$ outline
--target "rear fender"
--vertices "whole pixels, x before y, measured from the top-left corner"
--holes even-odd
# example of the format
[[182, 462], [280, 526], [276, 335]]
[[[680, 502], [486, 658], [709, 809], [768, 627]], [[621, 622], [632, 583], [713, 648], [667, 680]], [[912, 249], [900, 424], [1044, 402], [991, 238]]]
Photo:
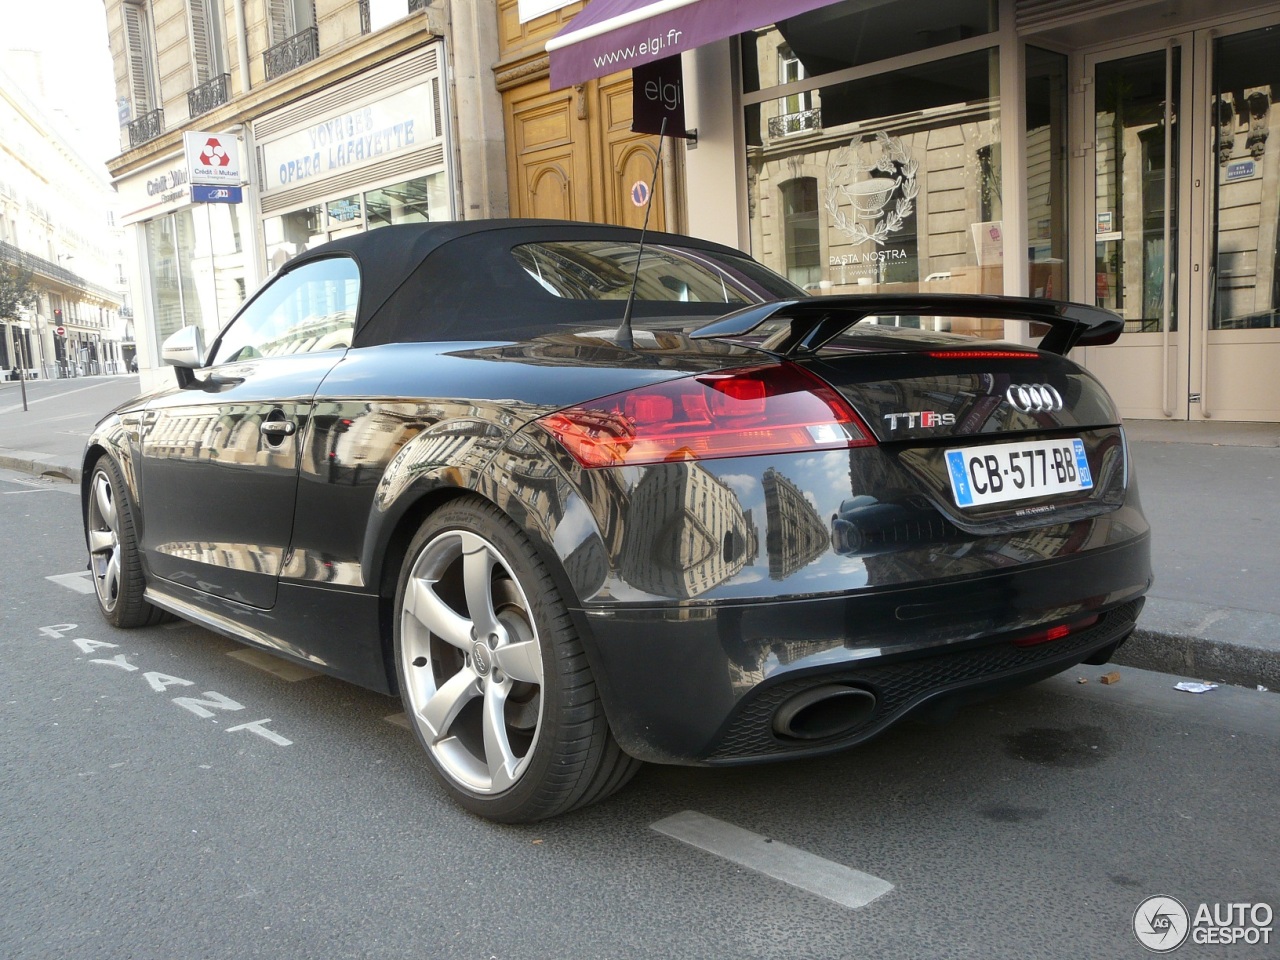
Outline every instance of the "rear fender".
[[487, 466], [509, 435], [490, 421], [477, 418], [462, 418], [441, 421], [417, 434], [400, 448], [388, 464], [375, 491], [361, 553], [361, 566], [366, 584], [379, 584], [385, 596], [388, 584], [393, 593], [399, 572], [399, 558], [424, 516], [446, 499], [478, 488]]

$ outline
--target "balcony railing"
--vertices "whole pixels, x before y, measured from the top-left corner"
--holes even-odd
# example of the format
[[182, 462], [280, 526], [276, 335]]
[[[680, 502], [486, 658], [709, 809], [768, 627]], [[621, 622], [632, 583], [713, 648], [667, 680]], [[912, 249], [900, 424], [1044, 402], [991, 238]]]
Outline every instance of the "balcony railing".
[[370, 0], [358, 0], [358, 6], [360, 21], [361, 35], [371, 33]]
[[821, 130], [821, 109], [816, 107], [811, 109], [769, 118], [768, 123], [768, 134], [771, 139], [781, 138], [804, 132], [815, 132]]
[[309, 27], [270, 48], [263, 55], [267, 81], [272, 80], [318, 57], [318, 43], [317, 28]]
[[430, 0], [408, 0], [408, 12], [413, 13], [427, 8], [430, 4]]
[[225, 73], [217, 75], [202, 83], [188, 92], [189, 116], [193, 118], [209, 112], [219, 106], [228, 102], [230, 90], [230, 75]]
[[158, 137], [164, 132], [165, 126], [162, 108], [157, 108], [128, 124], [128, 132], [131, 149]]

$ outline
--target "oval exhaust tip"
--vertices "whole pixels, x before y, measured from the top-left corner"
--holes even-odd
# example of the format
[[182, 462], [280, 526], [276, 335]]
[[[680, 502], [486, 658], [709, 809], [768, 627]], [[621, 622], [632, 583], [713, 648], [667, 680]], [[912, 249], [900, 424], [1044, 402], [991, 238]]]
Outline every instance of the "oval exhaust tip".
[[837, 684], [827, 684], [804, 691], [786, 700], [774, 715], [773, 729], [779, 736], [801, 740], [822, 740], [851, 732], [862, 726], [870, 719], [876, 708], [876, 697], [870, 692], [860, 688]]

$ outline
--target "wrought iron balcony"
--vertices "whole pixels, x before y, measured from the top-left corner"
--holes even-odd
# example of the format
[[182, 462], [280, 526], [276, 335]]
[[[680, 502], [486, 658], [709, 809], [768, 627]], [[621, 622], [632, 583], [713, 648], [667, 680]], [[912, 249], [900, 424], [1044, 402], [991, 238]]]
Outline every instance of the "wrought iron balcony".
[[267, 81], [272, 80], [318, 57], [318, 43], [317, 28], [309, 27], [270, 48], [263, 55]]
[[768, 123], [768, 134], [771, 139], [781, 138], [804, 132], [815, 132], [821, 130], [821, 109], [816, 107], [811, 109], [769, 118]]
[[230, 93], [230, 75], [225, 73], [217, 75], [202, 83], [188, 92], [189, 116], [193, 118], [209, 112], [219, 106], [228, 102]]
[[408, 0], [408, 12], [413, 13], [427, 8], [430, 4], [430, 0]]
[[158, 137], [164, 132], [165, 126], [162, 108], [157, 108], [127, 125], [131, 149]]
[[370, 0], [358, 0], [358, 8], [360, 19], [361, 34], [367, 34], [371, 32]]

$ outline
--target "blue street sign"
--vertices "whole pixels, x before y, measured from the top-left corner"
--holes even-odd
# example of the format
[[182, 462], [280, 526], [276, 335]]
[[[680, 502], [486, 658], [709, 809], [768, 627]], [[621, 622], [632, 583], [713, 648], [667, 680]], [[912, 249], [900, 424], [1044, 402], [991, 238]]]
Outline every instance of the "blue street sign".
[[242, 202], [242, 187], [222, 187], [193, 184], [191, 188], [193, 202], [236, 203]]

